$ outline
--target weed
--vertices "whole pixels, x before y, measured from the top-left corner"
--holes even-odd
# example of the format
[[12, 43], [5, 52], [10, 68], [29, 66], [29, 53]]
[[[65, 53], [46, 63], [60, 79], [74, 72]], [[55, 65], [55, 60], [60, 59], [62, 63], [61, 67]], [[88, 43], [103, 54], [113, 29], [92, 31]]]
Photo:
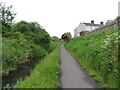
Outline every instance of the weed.
[[95, 34], [90, 36], [80, 37], [75, 38], [65, 45], [65, 46], [75, 58], [79, 61], [83, 68], [87, 70], [91, 76], [93, 76], [95, 80], [99, 81], [101, 83], [102, 87], [117, 88], [118, 84], [118, 30], [111, 30], [103, 33], [97, 34]]

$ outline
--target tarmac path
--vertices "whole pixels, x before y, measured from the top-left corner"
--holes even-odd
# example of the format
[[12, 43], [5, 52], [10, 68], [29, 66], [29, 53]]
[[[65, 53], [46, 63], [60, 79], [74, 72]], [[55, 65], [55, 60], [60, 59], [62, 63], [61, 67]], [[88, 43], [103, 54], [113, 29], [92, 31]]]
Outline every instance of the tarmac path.
[[99, 87], [98, 83], [97, 83], [90, 77], [86, 71], [82, 69], [80, 65], [70, 54], [64, 47], [65, 46], [61, 46], [61, 69], [62, 73], [61, 78], [61, 88], [99, 88]]

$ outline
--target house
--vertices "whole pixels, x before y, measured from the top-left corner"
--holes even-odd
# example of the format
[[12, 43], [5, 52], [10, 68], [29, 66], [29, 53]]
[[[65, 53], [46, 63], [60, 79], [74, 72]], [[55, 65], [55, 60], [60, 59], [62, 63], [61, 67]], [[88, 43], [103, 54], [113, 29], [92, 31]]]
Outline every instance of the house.
[[90, 32], [90, 31], [99, 27], [103, 25], [103, 22], [100, 22], [100, 24], [96, 24], [95, 25], [94, 20], [92, 20], [91, 23], [80, 23], [77, 28], [74, 29], [74, 37], [76, 37], [80, 36], [80, 32], [82, 31], [86, 32]]
[[91, 31], [81, 31], [80, 34], [80, 36], [84, 36], [85, 34], [86, 33]]
[[106, 25], [108, 25], [112, 22], [114, 21], [112, 20], [107, 20], [105, 24]]

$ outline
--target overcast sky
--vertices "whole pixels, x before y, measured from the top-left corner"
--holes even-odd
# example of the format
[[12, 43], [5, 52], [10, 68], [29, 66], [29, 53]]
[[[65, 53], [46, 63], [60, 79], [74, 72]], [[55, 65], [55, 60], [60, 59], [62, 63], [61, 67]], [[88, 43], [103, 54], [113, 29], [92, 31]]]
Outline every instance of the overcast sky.
[[60, 38], [63, 33], [67, 32], [71, 32], [72, 36], [74, 35], [74, 29], [78, 26], [80, 22], [84, 22], [88, 23], [92, 21], [90, 20], [94, 20], [96, 24], [98, 24], [102, 21], [105, 22], [108, 20], [115, 19], [118, 15], [118, 3], [120, 0], [1, 0], [1, 1], [6, 3], [6, 5], [13, 5], [13, 11], [17, 13], [15, 20], [17, 22], [24, 20], [29, 22], [34, 21], [36, 21], [45, 28], [48, 33], [52, 36], [57, 36]]

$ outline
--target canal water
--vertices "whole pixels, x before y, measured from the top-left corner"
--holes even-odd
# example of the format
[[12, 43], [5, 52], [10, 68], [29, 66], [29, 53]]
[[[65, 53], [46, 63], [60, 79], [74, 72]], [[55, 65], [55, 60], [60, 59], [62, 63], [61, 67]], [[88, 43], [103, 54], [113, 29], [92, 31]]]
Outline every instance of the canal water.
[[17, 65], [17, 69], [15, 71], [11, 71], [10, 70], [9, 75], [5, 76], [2, 76], [2, 87], [7, 86], [5, 85], [9, 84], [11, 88], [14, 88], [17, 82], [17, 80], [24, 80], [25, 77], [29, 76], [31, 71], [35, 66], [39, 60], [28, 60], [27, 62], [23, 63]]

